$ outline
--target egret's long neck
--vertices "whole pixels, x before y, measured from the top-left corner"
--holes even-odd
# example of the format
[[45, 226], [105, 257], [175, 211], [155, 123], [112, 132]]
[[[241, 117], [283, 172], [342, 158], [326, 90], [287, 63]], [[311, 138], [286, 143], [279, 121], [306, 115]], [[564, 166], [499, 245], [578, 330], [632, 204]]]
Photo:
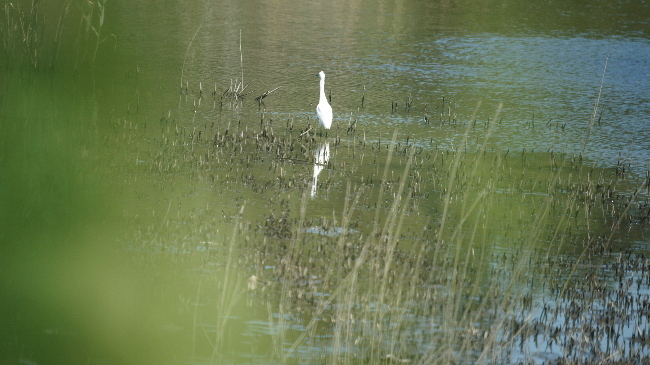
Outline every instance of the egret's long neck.
[[324, 84], [325, 86], [325, 79], [326, 78], [322, 77], [320, 79], [320, 99], [322, 100], [326, 100], [325, 91]]

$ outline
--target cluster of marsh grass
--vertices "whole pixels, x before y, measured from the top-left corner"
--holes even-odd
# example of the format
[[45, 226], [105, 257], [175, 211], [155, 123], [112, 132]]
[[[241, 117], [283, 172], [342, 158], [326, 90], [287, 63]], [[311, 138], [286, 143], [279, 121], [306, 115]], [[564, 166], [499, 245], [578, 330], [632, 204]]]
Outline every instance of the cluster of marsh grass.
[[[138, 168], [163, 177], [184, 175], [196, 183], [246, 196], [246, 216], [242, 199], [236, 199], [238, 210], [231, 236], [222, 246], [210, 238], [194, 240], [197, 247], [209, 241], [210, 252], [219, 251], [219, 290], [198, 289], [197, 300], [215, 302], [214, 334], [210, 339], [213, 363], [223, 359], [230, 314], [244, 296], [251, 307], [260, 304], [268, 310], [268, 331], [257, 335], [272, 337], [272, 350], [262, 355], [277, 363], [431, 363], [435, 364], [540, 362], [540, 358], [577, 363], [621, 361], [647, 356], [648, 323], [642, 317], [648, 296], [638, 295], [625, 301], [631, 286], [628, 278], [640, 275], [639, 286], [648, 287], [645, 257], [631, 256], [634, 262], [613, 265], [607, 258], [617, 254], [616, 235], [622, 225], [635, 225], [647, 221], [647, 206], [638, 198], [644, 190], [631, 188], [619, 170], [586, 165], [580, 155], [526, 151], [517, 154], [489, 149], [489, 139], [499, 118], [500, 107], [482, 131], [476, 128], [475, 115], [463, 124], [447, 106], [446, 123], [439, 123], [441, 128], [467, 127], [455, 149], [444, 150], [407, 140], [369, 142], [357, 136], [357, 129], [348, 127], [345, 140], [339, 139], [339, 125], [334, 126], [334, 153], [319, 183], [317, 199], [309, 199], [310, 170], [317, 147], [327, 141], [309, 128], [296, 130], [292, 116], [285, 123], [269, 119], [260, 107], [260, 124], [236, 122], [186, 125], [164, 117], [155, 129], [153, 154], [139, 156]], [[241, 107], [243, 82], [237, 81], [226, 90], [231, 90], [232, 109]], [[124, 127], [149, 135], [147, 129], [118, 119], [116, 134], [130, 138]], [[627, 312], [610, 310], [623, 302]], [[601, 323], [612, 323], [607, 331], [597, 329]], [[468, 149], [468, 140], [483, 141]], [[597, 316], [588, 312], [594, 307], [601, 308]], [[194, 327], [205, 328], [206, 324], [196, 320]], [[612, 282], [613, 287], [603, 286], [600, 280]]]
[[[489, 362], [500, 356], [501, 349], [509, 343], [505, 325], [527, 293], [520, 288], [527, 275], [526, 270], [535, 250], [534, 242], [522, 245], [508, 278], [486, 278], [485, 274], [489, 271], [486, 247], [477, 244], [482, 219], [487, 214], [483, 205], [494, 182], [489, 180], [477, 195], [467, 189], [461, 193], [460, 219], [452, 220], [450, 211], [458, 178], [470, 181], [476, 177], [482, 154], [478, 153], [467, 176], [458, 177], [462, 153], [457, 153], [450, 166], [441, 220], [430, 217], [416, 237], [404, 241], [403, 232], [404, 224], [411, 214], [414, 189], [412, 169], [416, 147], [408, 147], [402, 174], [393, 187], [389, 186], [389, 168], [396, 144], [394, 135], [387, 154], [384, 170], [380, 181], [375, 214], [371, 222], [357, 222], [356, 226], [367, 226], [366, 234], [352, 235], [350, 225], [365, 189], [361, 187], [353, 195], [351, 185], [347, 184], [345, 204], [341, 213], [339, 234], [324, 244], [320, 242], [312, 249], [312, 239], [305, 237], [307, 197], [303, 196], [299, 219], [283, 255], [274, 281], [279, 283], [278, 314], [269, 306], [269, 320], [277, 336], [274, 357], [282, 363], [313, 360], [337, 363], [392, 361], [402, 362], [453, 363], [475, 360]], [[297, 312], [305, 311], [304, 307], [310, 307], [304, 330], [287, 346], [287, 331], [290, 327], [284, 319]], [[537, 229], [530, 232], [530, 240], [534, 241], [547, 217], [543, 214], [533, 222]], [[323, 349], [307, 353], [298, 350], [303, 347]], [[384, 197], [388, 189], [392, 190], [392, 203]], [[468, 225], [471, 215], [474, 221]]]
[[[71, 0], [67, 0], [56, 4], [45, 3], [38, 1], [19, 1], [5, 2], [0, 11], [0, 36], [8, 64], [17, 65], [28, 65], [36, 69], [43, 66], [54, 67], [64, 47], [64, 53], [76, 48], [76, 59], [74, 63], [76, 67], [79, 61], [87, 60], [91, 63], [95, 61], [100, 45], [115, 36], [111, 34], [107, 36], [102, 34], [105, 16], [106, 0], [80, 2], [76, 3]], [[79, 23], [75, 34], [73, 19], [79, 19]]]
[[[448, 166], [441, 216], [428, 218], [420, 232], [409, 238], [403, 235], [404, 222], [410, 218], [417, 173], [412, 172], [415, 147], [409, 148], [402, 176], [393, 187], [392, 200], [384, 210], [389, 167], [395, 143], [393, 138], [379, 188], [374, 220], [354, 225], [368, 227], [364, 234], [350, 234], [355, 210], [366, 191], [362, 186], [354, 194], [348, 184], [337, 237], [305, 237], [307, 197], [303, 196], [300, 212], [293, 234], [282, 253], [272, 280], [278, 288], [277, 307], [269, 305], [269, 321], [276, 336], [274, 358], [281, 363], [314, 361], [332, 363], [382, 362], [451, 364], [464, 363], [507, 363], [534, 360], [535, 353], [551, 352], [554, 357], [576, 363], [638, 357], [642, 346], [617, 346], [623, 325], [615, 335], [594, 331], [576, 324], [560, 323], [568, 311], [575, 311], [575, 291], [574, 274], [596, 246], [590, 226], [587, 237], [573, 234], [578, 219], [593, 223], [596, 201], [612, 194], [611, 188], [603, 187], [602, 178], [592, 181], [590, 177], [569, 183], [560, 166], [544, 180], [531, 181], [532, 190], [524, 189], [522, 181], [514, 182], [511, 191], [523, 205], [539, 183], [545, 196], [534, 203], [534, 215], [508, 228], [521, 230], [512, 252], [502, 252], [503, 260], [497, 260], [489, 236], [503, 233], [502, 228], [490, 229], [489, 225], [507, 223], [497, 218], [493, 207], [502, 177], [504, 161], [496, 157], [490, 161], [481, 148], [461, 174], [462, 154], [458, 152]], [[562, 251], [582, 246], [583, 252], [567, 266]], [[546, 301], [549, 293], [555, 304], [554, 316], [539, 317], [537, 309], [551, 307]], [[632, 317], [642, 322], [636, 338], [647, 336], [647, 325], [638, 311]], [[612, 227], [608, 237], [600, 240], [600, 247], [612, 247], [611, 238], [617, 227]], [[294, 318], [304, 329], [298, 334], [290, 335], [295, 324], [285, 318]], [[549, 346], [523, 348], [531, 338]], [[641, 298], [628, 306], [628, 310], [647, 307]], [[573, 342], [574, 337], [581, 337], [589, 332], [592, 340]], [[582, 324], [597, 329], [599, 322], [594, 319]], [[618, 352], [622, 348], [637, 349], [624, 355]], [[579, 303], [585, 310], [593, 300]], [[501, 172], [486, 175], [484, 169]], [[581, 207], [588, 212], [579, 214]]]
[[[249, 302], [263, 303], [268, 309], [269, 336], [273, 338], [272, 360], [282, 363], [305, 362], [354, 363], [358, 362], [477, 363], [511, 363], [533, 358], [547, 346], [552, 356], [578, 363], [588, 358], [586, 351], [601, 360], [614, 356], [618, 347], [611, 332], [599, 332], [601, 336], [612, 336], [607, 350], [599, 348], [597, 339], [577, 343], [570, 340], [588, 330], [575, 322], [561, 323], [580, 297], [570, 294], [585, 283], [579, 277], [608, 277], [608, 272], [588, 272], [595, 259], [615, 251], [614, 234], [623, 223], [640, 222], [629, 213], [638, 201], [637, 195], [625, 195], [626, 187], [615, 171], [584, 165], [580, 158], [530, 152], [519, 155], [490, 151], [487, 146], [498, 112], [487, 127], [483, 143], [474, 151], [463, 149], [442, 151], [397, 141], [395, 133], [390, 143], [366, 143], [353, 137], [336, 143], [336, 157], [329, 162], [328, 177], [318, 183], [325, 196], [344, 196], [333, 208], [331, 218], [309, 207], [319, 202], [308, 198], [309, 175], [299, 171], [313, 162], [313, 151], [321, 141], [309, 131], [294, 130], [291, 122], [275, 124], [262, 113], [259, 129], [237, 123], [222, 127], [214, 125], [188, 128], [169, 120], [161, 120], [162, 133], [155, 154], [138, 165], [155, 174], [183, 174], [187, 170], [193, 180], [222, 188], [243, 187], [271, 202], [270, 215], [260, 216], [253, 201], [245, 204], [258, 215], [237, 215], [232, 235], [225, 245], [223, 268], [231, 277], [219, 287], [216, 339], [212, 340], [214, 362], [224, 351], [223, 338], [230, 312], [244, 294]], [[298, 206], [277, 196], [303, 195]], [[646, 336], [646, 323], [642, 323], [635, 338]], [[466, 141], [473, 123], [467, 123]], [[643, 308], [640, 302], [629, 308]], [[584, 308], [594, 301], [579, 304]]]

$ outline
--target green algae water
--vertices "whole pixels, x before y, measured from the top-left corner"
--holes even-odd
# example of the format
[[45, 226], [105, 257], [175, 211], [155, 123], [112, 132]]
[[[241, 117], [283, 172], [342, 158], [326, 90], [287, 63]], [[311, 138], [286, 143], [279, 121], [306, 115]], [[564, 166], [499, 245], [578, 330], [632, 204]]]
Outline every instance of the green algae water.
[[[233, 2], [173, 2], [157, 5], [134, 2], [17, 1], [0, 3], [0, 218], [0, 362], [36, 364], [229, 363], [476, 363], [641, 361], [648, 357], [647, 181], [650, 48], [647, 31], [647, 5], [610, 1], [589, 7], [555, 2], [542, 5], [426, 2], [245, 3]], [[320, 129], [315, 112], [320, 70], [327, 74], [326, 92], [335, 113], [331, 130]]]

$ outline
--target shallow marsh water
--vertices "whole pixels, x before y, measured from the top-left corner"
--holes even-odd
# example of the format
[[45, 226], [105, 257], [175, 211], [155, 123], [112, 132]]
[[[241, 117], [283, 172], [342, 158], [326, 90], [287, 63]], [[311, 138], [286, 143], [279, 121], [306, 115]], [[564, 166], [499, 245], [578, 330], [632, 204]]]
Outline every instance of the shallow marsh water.
[[[2, 262], [0, 357], [10, 363], [292, 363], [355, 362], [486, 363], [644, 359], [648, 354], [647, 186], [642, 185], [648, 162], [649, 55], [647, 5], [606, 2], [588, 7], [555, 2], [539, 7], [520, 4], [337, 2], [326, 4], [212, 3], [170, 3], [163, 7], [137, 2], [4, 2], [2, 9], [3, 69], [0, 99]], [[325, 137], [314, 116], [318, 70], [325, 70], [336, 122]], [[241, 84], [247, 94], [240, 101], [224, 91]], [[259, 104], [253, 98], [281, 86]]]

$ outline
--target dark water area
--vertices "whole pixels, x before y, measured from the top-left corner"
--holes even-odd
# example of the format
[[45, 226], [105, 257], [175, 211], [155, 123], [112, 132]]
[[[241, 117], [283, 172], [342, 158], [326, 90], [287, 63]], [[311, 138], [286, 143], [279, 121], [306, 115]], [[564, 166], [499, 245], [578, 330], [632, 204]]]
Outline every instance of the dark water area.
[[[0, 3], [0, 363], [407, 363], [609, 363], [647, 360], [649, 288], [647, 250], [650, 77], [649, 4], [645, 2], [473, 2], [469, 1], [210, 2], [17, 1]], [[315, 111], [321, 69], [334, 113], [332, 129], [320, 128]]]

